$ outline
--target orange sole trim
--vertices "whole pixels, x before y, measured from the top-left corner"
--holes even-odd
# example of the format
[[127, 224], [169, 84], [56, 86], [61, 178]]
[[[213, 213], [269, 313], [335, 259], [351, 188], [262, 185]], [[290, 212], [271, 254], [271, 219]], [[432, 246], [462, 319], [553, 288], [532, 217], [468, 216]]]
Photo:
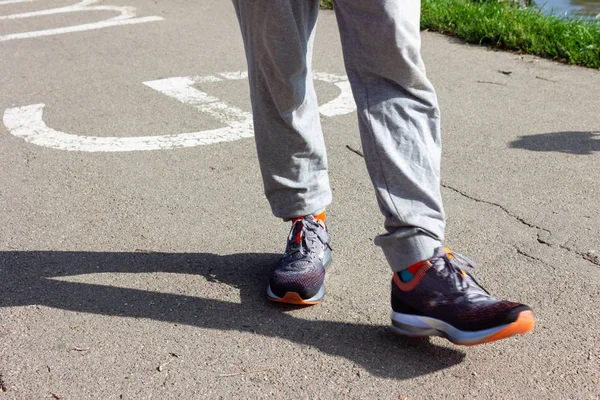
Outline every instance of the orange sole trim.
[[480, 342], [476, 343], [468, 344], [465, 346], [472, 346], [491, 342], [511, 337], [517, 335], [524, 334], [530, 331], [534, 328], [535, 324], [534, 316], [532, 311], [522, 311], [519, 315], [516, 321], [512, 323], [505, 328], [484, 340]]
[[320, 299], [319, 301], [307, 301], [301, 298], [297, 293], [293, 292], [287, 292], [284, 297], [283, 297], [279, 299], [270, 298], [268, 299], [274, 302], [290, 304], [299, 305], [314, 305], [320, 303]]

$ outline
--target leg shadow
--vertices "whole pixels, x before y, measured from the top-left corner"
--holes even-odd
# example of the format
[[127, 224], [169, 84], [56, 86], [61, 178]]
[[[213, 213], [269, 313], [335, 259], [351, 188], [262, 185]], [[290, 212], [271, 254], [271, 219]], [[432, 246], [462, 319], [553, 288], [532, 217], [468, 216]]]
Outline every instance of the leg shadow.
[[[377, 376], [400, 379], [407, 379], [431, 373], [460, 363], [465, 356], [461, 351], [434, 345], [427, 339], [416, 340], [394, 336], [387, 327], [329, 321], [313, 321], [296, 318], [286, 313], [287, 308], [268, 302], [264, 293], [270, 268], [280, 256], [276, 254], [235, 254], [223, 256], [206, 253], [199, 254], [62, 252], [42, 251], [0, 251], [0, 307], [24, 306], [34, 304], [61, 309], [102, 315], [144, 318], [211, 329], [247, 332], [283, 339], [317, 348], [325, 353], [346, 358]], [[240, 290], [242, 304], [183, 295], [160, 293], [150, 291], [84, 283], [68, 282], [54, 278], [96, 273], [144, 273], [159, 272], [203, 275], [208, 281], [224, 283]]]

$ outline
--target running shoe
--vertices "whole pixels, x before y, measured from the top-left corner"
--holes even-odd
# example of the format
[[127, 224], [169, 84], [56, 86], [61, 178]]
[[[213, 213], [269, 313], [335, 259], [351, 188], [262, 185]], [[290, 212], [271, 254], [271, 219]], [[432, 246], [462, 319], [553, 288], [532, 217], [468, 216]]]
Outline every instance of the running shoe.
[[316, 217], [310, 216], [300, 217], [293, 220], [285, 252], [280, 261], [274, 268], [271, 273], [267, 294], [269, 300], [277, 302], [300, 305], [311, 305], [319, 303], [323, 298], [325, 294], [324, 280], [327, 267], [331, 264], [332, 258], [329, 244], [330, 238], [324, 222], [324, 212]]
[[475, 345], [495, 341], [531, 331], [535, 324], [533, 312], [528, 306], [513, 302], [496, 300], [479, 284], [472, 274], [464, 270], [463, 267], [474, 267], [474, 263], [462, 255], [441, 247], [436, 250], [433, 258], [416, 264], [403, 271], [394, 274], [392, 281], [392, 329], [397, 334], [416, 337], [429, 336], [441, 336], [458, 345]]

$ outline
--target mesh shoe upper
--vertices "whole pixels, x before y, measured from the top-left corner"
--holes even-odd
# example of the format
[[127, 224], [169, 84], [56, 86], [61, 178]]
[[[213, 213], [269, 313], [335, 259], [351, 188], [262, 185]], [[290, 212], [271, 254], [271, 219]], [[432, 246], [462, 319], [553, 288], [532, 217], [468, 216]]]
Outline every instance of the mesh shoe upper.
[[443, 321], [463, 331], [477, 331], [496, 327], [514, 322], [521, 311], [530, 310], [527, 306], [518, 303], [497, 300], [481, 287], [472, 274], [462, 269], [461, 265], [473, 267], [473, 263], [465, 257], [442, 248], [438, 248], [434, 257], [429, 260], [425, 261], [412, 280], [408, 282], [402, 282], [398, 274], [394, 274], [392, 285], [392, 308], [395, 312], [435, 318]]
[[293, 224], [289, 234], [286, 249], [280, 261], [272, 271], [270, 279], [270, 288], [275, 295], [282, 297], [288, 292], [295, 292], [304, 299], [313, 297], [319, 290], [323, 284], [325, 276], [325, 268], [328, 264], [331, 257], [331, 251], [329, 245], [329, 235], [325, 227], [312, 216], [294, 219]]

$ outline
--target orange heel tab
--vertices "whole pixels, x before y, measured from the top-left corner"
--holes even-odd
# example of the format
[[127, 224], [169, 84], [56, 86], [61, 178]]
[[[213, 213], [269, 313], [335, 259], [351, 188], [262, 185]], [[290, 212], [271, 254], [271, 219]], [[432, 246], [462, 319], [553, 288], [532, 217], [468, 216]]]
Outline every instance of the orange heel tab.
[[397, 287], [403, 291], [411, 291], [418, 285], [432, 265], [432, 264], [429, 260], [425, 260], [414, 264], [408, 267], [407, 269], [410, 273], [414, 275], [412, 279], [408, 282], [403, 282], [400, 278], [399, 273], [393, 273], [393, 280]]
[[324, 211], [319, 214], [315, 215], [314, 216], [315, 219], [320, 221], [324, 223], [325, 221], [326, 216], [326, 212]]

